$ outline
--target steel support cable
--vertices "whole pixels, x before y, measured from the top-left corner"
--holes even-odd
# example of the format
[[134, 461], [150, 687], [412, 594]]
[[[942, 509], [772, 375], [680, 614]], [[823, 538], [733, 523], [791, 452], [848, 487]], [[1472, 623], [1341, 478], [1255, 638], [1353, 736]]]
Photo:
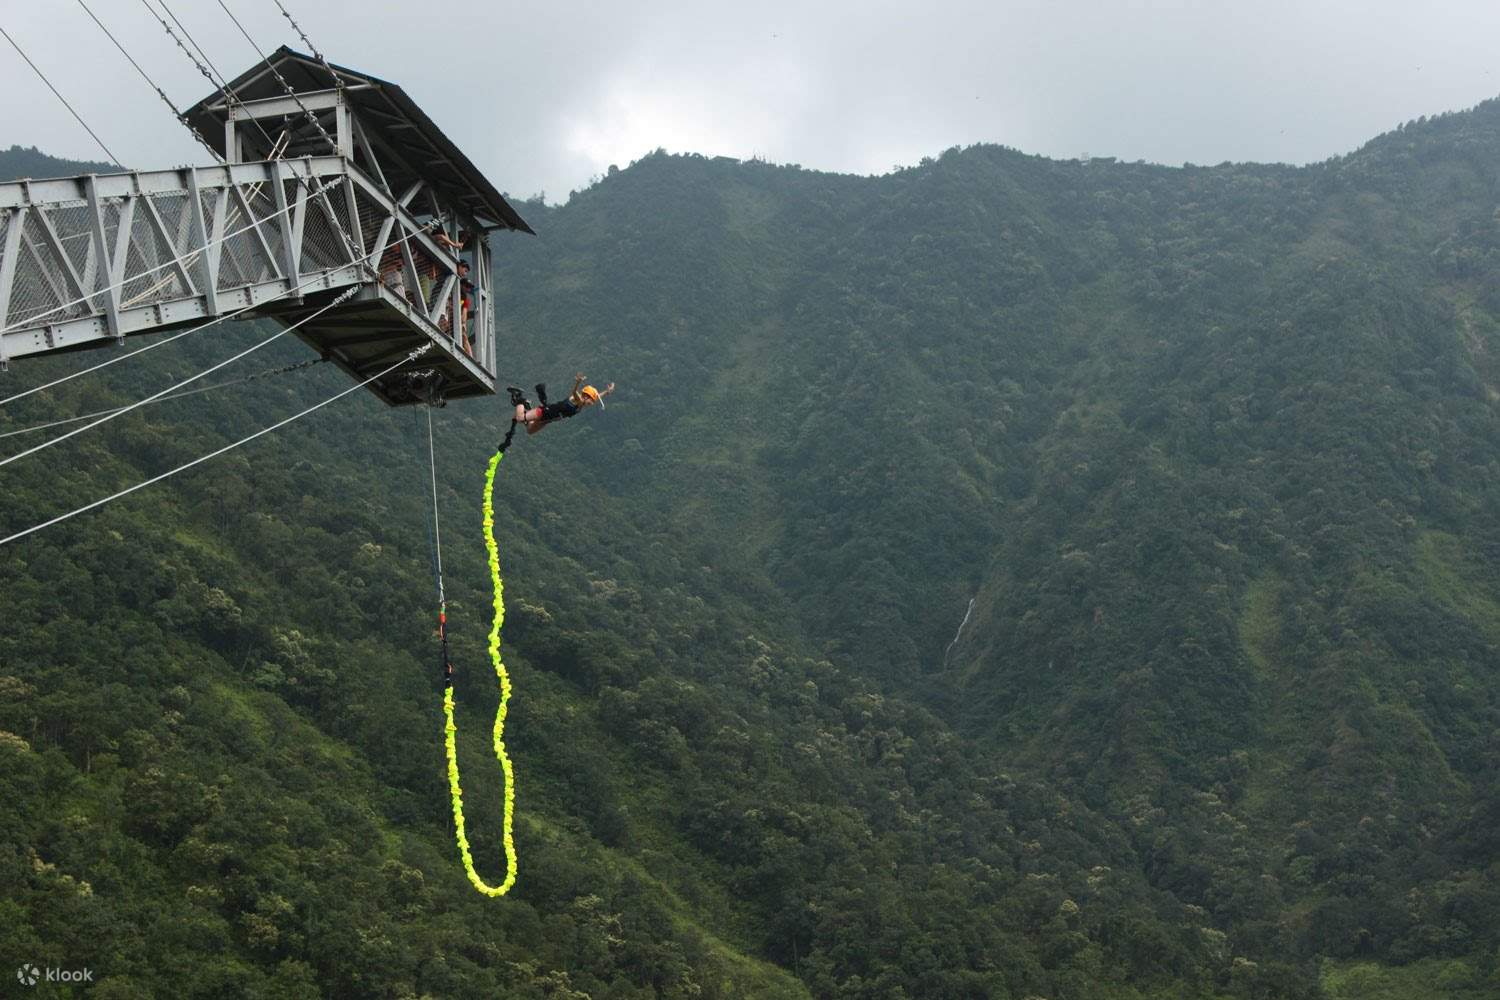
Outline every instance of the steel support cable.
[[[181, 31], [201, 57], [202, 61], [193, 56], [160, 14], [150, 6], [148, 0], [140, 0], [161, 25], [183, 53], [188, 56], [200, 73], [221, 92], [229, 103], [232, 117], [233, 106], [237, 104], [242, 108], [246, 108], [245, 102], [241, 100], [231, 87], [226, 77], [220, 72], [184, 25], [167, 4], [165, 0], [155, 0]], [[262, 136], [268, 146], [268, 159], [278, 159], [278, 149], [282, 147], [279, 140], [273, 140], [259, 118], [248, 113], [246, 118]], [[338, 234], [352, 260], [358, 253], [348, 234], [334, 216], [328, 220]], [[312, 199], [322, 193], [326, 198], [327, 187], [315, 193], [307, 180], [294, 173], [293, 179]], [[328, 141], [332, 150], [337, 152], [337, 143], [330, 139], [314, 117], [314, 124]], [[267, 60], [267, 65], [290, 94], [289, 87]], [[293, 97], [304, 112], [310, 114], [293, 92]], [[241, 26], [240, 31], [249, 39], [248, 35]], [[284, 134], [290, 137], [288, 129]], [[226, 155], [232, 152], [226, 148]], [[231, 12], [230, 17], [235, 20]]]
[[[141, 0], [142, 4], [158, 22], [177, 47], [194, 65], [198, 71], [215, 89], [224, 94], [232, 110], [234, 105], [245, 106], [226, 80], [180, 21], [163, 0], [156, 0], [197, 51], [197, 55], [190, 51], [161, 13], [151, 6], [148, 0]], [[250, 121], [254, 123], [270, 147], [274, 150], [275, 144], [258, 120], [251, 116]], [[226, 149], [226, 155], [231, 151]]]
[[[322, 363], [328, 359], [316, 358], [300, 363], [262, 371], [241, 378], [200, 387], [161, 397], [153, 402], [166, 402], [234, 386], [276, 375], [289, 373]], [[0, 433], [0, 440], [82, 421], [124, 410], [127, 406], [120, 406]]]
[[236, 27], [259, 56], [273, 76], [281, 85], [332, 150], [337, 151], [338, 145], [336, 141], [326, 130], [311, 110], [307, 108], [295, 91], [280, 73], [223, 0], [218, 0], [219, 5], [229, 17]]
[[[206, 52], [196, 41], [183, 23], [168, 6], [165, 0], [156, 0], [197, 53], [196, 58], [179, 40], [177, 44], [198, 64], [199, 72], [202, 73], [233, 101], [241, 103], [237, 95], [229, 88], [227, 79], [218, 69]], [[152, 11], [176, 42], [177, 38], [158, 13]], [[206, 71], [203, 64], [208, 65]]]
[[[312, 53], [316, 59], [332, 72], [323, 55], [313, 43], [305, 32], [280, 0], [274, 0], [275, 4]], [[335, 73], [336, 87], [339, 81]]]
[[83, 426], [63, 433], [42, 443], [0, 460], [1, 467], [62, 442], [84, 432], [93, 429], [174, 392], [257, 351], [304, 324], [316, 318], [351, 297], [358, 289], [354, 287], [341, 294], [323, 307], [252, 346], [188, 378]]
[[[261, 302], [250, 305], [120, 356], [4, 398], [0, 398], [0, 407], [10, 403], [137, 356], [228, 320], [236, 318], [285, 297], [298, 294], [304, 290], [320, 283], [324, 280], [321, 273], [298, 286], [281, 292]], [[350, 265], [368, 268], [370, 261], [388, 248], [378, 248]], [[399, 247], [409, 240], [415, 233], [408, 233], [390, 246]]]
[[345, 86], [343, 78], [332, 66], [293, 17], [281, 0], [274, 0], [282, 14], [301, 38], [313, 55], [328, 73], [332, 79], [335, 89], [341, 93]]
[[[147, 10], [158, 22], [181, 51], [186, 55], [196, 68], [219, 92], [223, 93], [231, 108], [237, 104], [241, 107], [246, 106], [230, 86], [227, 80], [164, 0], [157, 0], [161, 7], [181, 31], [199, 55], [194, 55], [177, 35], [159, 12], [152, 8], [148, 0], [140, 0]], [[252, 123], [273, 151], [277, 145], [258, 118], [247, 116], [247, 120]]]
[[[289, 203], [286, 209], [279, 209], [238, 229], [226, 233], [220, 238], [208, 241], [203, 247], [195, 247], [178, 255], [167, 261], [127, 276], [116, 282], [7, 326], [0, 330], [1, 334], [33, 325], [43, 318], [91, 300], [101, 295], [168, 268], [180, 266], [184, 268], [196, 262], [197, 257], [211, 247], [258, 228], [295, 207]], [[320, 189], [325, 193], [343, 183], [346, 179], [342, 175]], [[361, 264], [360, 260], [351, 260], [350, 266]]]
[[[317, 117], [304, 103], [296, 92], [254, 40], [223, 0], [218, 0], [219, 5], [228, 16], [253, 49], [260, 57], [269, 71], [295, 103], [329, 147], [330, 151], [336, 154], [340, 151], [338, 142], [329, 134]], [[340, 226], [336, 226], [348, 252], [353, 256], [355, 251], [348, 236]], [[335, 78], [336, 88], [342, 91], [342, 84]]]
[[158, 22], [177, 47], [193, 64], [198, 71], [217, 90], [224, 94], [230, 104], [241, 103], [217, 69], [192, 39], [186, 29], [166, 5], [164, 0], [158, 0], [162, 7], [197, 49], [202, 58], [191, 52], [161, 13], [151, 6], [148, 0], [140, 0], [148, 13]]
[[7, 31], [0, 27], [0, 32], [29, 66], [101, 148], [115, 166], [125, 169], [120, 161], [81, 116], [53, 85], [43, 72], [36, 65]]
[[207, 454], [116, 493], [24, 530], [0, 539], [0, 547], [13, 542], [106, 504], [178, 474], [237, 448], [322, 408], [364, 387], [415, 359], [427, 350], [429, 345], [424, 345], [380, 372], [272, 425]]
[[79, 4], [133, 67], [142, 78], [158, 95], [171, 111], [176, 119], [189, 130], [195, 139], [221, 163], [224, 159], [176, 106], [161, 87], [148, 75], [140, 65], [88, 6], [84, 0], [78, 0]]

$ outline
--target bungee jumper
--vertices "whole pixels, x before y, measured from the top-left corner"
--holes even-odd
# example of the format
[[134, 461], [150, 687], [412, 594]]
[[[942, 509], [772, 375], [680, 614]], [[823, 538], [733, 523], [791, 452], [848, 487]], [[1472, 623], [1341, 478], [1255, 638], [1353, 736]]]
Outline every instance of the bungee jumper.
[[500, 685], [500, 697], [493, 732], [493, 748], [504, 775], [502, 844], [506, 865], [505, 877], [499, 884], [488, 884], [476, 869], [467, 835], [458, 763], [454, 689], [454, 667], [449, 657], [445, 589], [443, 585], [440, 532], [438, 522], [436, 453], [429, 406], [428, 413], [429, 464], [432, 472], [434, 565], [439, 599], [438, 632], [441, 643], [442, 682], [444, 689], [444, 740], [456, 840], [467, 877], [477, 891], [492, 898], [505, 895], [515, 884], [518, 863], [513, 833], [515, 798], [515, 772], [504, 743], [504, 731], [512, 689], [509, 673], [502, 660], [500, 634], [504, 618], [503, 586], [494, 523], [494, 494], [496, 473], [518, 425], [524, 424], [531, 435], [553, 421], [570, 417], [597, 403], [603, 408], [603, 398], [616, 388], [612, 382], [601, 392], [588, 384], [580, 372], [568, 399], [548, 404], [545, 383], [535, 386], [540, 405], [533, 408], [519, 388], [508, 387], [516, 411], [507, 434], [491, 458], [486, 471], [483, 507], [483, 528], [494, 597], [494, 617], [488, 637], [488, 650]]
[[545, 383], [538, 383], [535, 388], [540, 405], [533, 407], [520, 388], [513, 386], [507, 387], [515, 411], [510, 428], [497, 450], [503, 453], [510, 443], [518, 425], [525, 426], [528, 435], [537, 433], [546, 426], [558, 420], [575, 416], [584, 409], [597, 403], [603, 409], [603, 398], [614, 391], [616, 385], [611, 381], [602, 392], [591, 385], [586, 384], [586, 377], [581, 373], [577, 373], [572, 391], [565, 400], [548, 403]]

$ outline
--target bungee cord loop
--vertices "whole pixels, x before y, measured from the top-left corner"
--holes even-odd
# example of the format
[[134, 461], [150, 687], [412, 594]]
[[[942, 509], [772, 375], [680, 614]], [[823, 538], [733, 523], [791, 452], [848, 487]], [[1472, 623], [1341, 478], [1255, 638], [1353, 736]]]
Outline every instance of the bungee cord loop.
[[456, 841], [466, 876], [478, 892], [491, 897], [504, 896], [515, 884], [518, 865], [513, 835], [515, 804], [515, 773], [504, 742], [504, 729], [513, 686], [501, 655], [501, 630], [504, 618], [503, 583], [500, 571], [498, 546], [494, 534], [493, 484], [504, 452], [497, 449], [486, 470], [482, 515], [484, 534], [493, 595], [493, 618], [486, 645], [500, 687], [500, 698], [492, 733], [493, 749], [504, 776], [502, 835], [506, 874], [498, 885], [490, 885], [476, 869], [467, 835], [456, 743], [457, 733], [453, 684], [454, 669], [449, 656], [445, 591], [442, 578], [437, 506], [435, 455], [429, 408], [428, 419], [429, 453], [433, 481], [434, 527], [434, 561], [438, 586], [438, 629], [441, 647], [441, 665], [444, 690], [444, 743]]

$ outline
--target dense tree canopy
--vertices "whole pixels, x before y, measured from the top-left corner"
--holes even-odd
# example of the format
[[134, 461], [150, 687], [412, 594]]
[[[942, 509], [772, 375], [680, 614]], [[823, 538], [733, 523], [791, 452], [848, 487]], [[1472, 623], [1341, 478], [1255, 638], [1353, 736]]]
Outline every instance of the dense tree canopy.
[[[1487, 997], [1500, 988], [1500, 580], [1492, 568], [1499, 546], [1500, 104], [1407, 125], [1349, 156], [1306, 168], [1057, 162], [995, 147], [959, 149], [881, 178], [842, 177], [754, 162], [654, 154], [555, 207], [523, 207], [540, 237], [504, 241], [499, 268], [502, 382], [561, 381], [578, 368], [621, 385], [608, 407], [519, 442], [503, 466], [496, 511], [506, 586], [521, 873], [515, 893], [489, 902], [467, 888], [451, 839], [443, 777], [422, 416], [354, 398], [185, 477], [0, 551], [0, 870], [0, 959], [95, 968], [97, 996], [1082, 998]], [[343, 383], [318, 369], [146, 410], [3, 471], [3, 534], [201, 453]], [[481, 869], [499, 864], [499, 777], [486, 750], [496, 695], [483, 652], [488, 596], [477, 505], [484, 460], [503, 429], [503, 405], [477, 402], [438, 411], [440, 492], [470, 827]], [[237, 327], [0, 409], [0, 432], [133, 398], [257, 333]], [[49, 358], [14, 364], [0, 396], [78, 364]]]

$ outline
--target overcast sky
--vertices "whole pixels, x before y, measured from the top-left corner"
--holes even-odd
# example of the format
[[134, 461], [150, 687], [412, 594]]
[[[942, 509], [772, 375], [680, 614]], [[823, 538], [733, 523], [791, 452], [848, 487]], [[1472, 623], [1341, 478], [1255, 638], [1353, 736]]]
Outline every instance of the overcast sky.
[[[1412, 117], [1468, 107], [1500, 92], [1494, 53], [1500, 34], [1500, 4], [1492, 0], [1333, 0], [964, 2], [915, 0], [585, 3], [562, 0], [532, 4], [282, 0], [329, 59], [400, 84], [503, 191], [560, 202], [613, 164], [623, 166], [654, 148], [765, 159], [842, 172], [881, 173], [956, 145], [990, 141], [1049, 156], [1107, 155], [1172, 164], [1251, 160], [1306, 163], [1344, 152]], [[0, 21], [122, 161], [133, 166], [170, 166], [207, 157], [78, 5], [78, 0], [0, 0]], [[0, 40], [0, 78], [5, 84], [3, 144], [35, 145], [56, 155], [100, 160], [98, 148], [14, 52]], [[205, 96], [211, 88], [137, 0], [84, 0], [181, 108]], [[259, 60], [216, 0], [167, 0], [220, 70], [232, 77]], [[225, 0], [262, 49], [302, 44], [271, 0]]]

